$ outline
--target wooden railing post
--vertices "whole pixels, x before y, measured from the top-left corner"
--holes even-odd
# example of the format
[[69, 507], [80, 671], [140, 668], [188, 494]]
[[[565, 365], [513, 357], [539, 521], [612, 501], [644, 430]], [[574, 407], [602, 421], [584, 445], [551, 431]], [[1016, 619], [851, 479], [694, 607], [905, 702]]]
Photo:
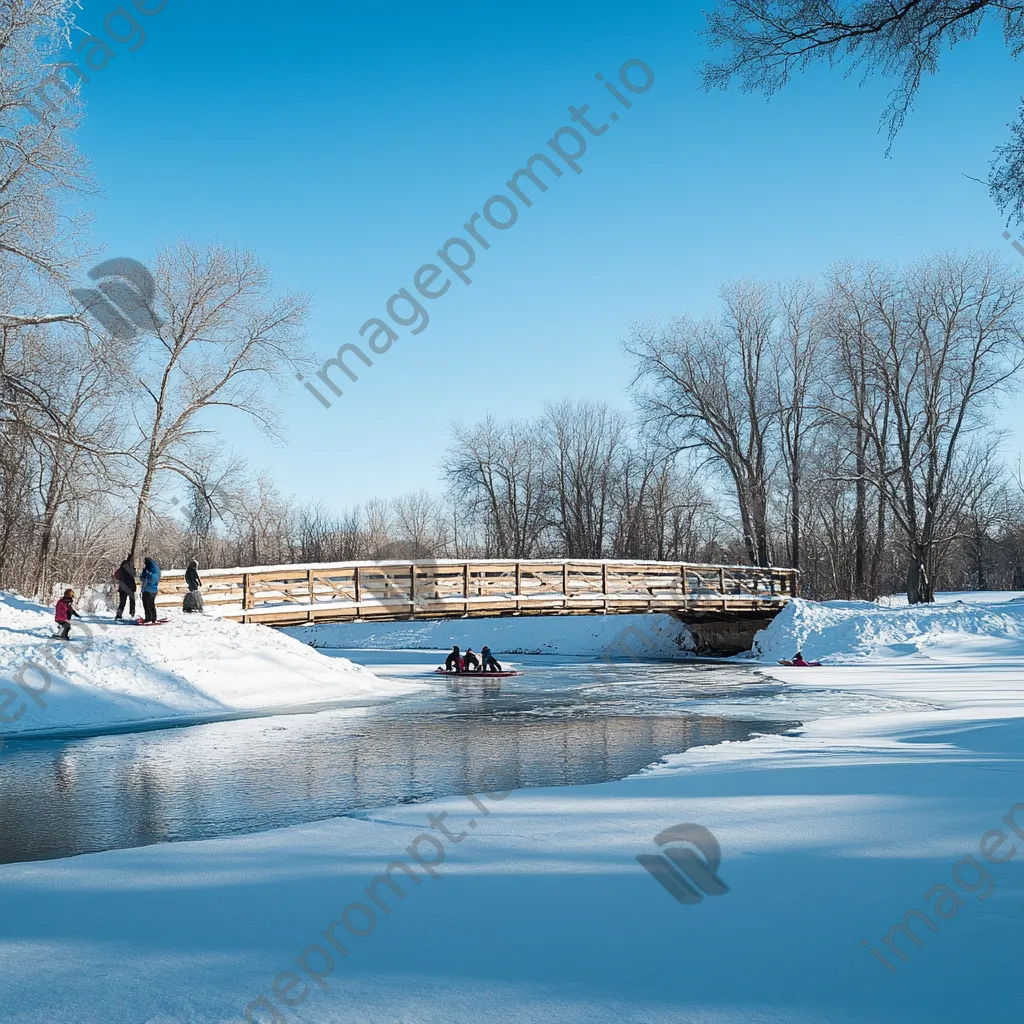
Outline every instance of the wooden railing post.
[[358, 616], [359, 606], [361, 602], [361, 586], [360, 567], [356, 566], [354, 569], [354, 596], [357, 607], [356, 611]]
[[410, 584], [409, 588], [410, 602], [410, 608], [411, 614], [415, 615], [416, 593], [416, 563], [410, 563]]
[[468, 615], [470, 605], [469, 601], [470, 595], [470, 567], [468, 561], [463, 565], [463, 588], [465, 607], [465, 614]]
[[309, 602], [312, 607], [314, 601], [314, 579], [313, 570], [309, 569], [307, 575]]
[[685, 602], [688, 592], [687, 569], [686, 564], [681, 564], [681, 586], [682, 596]]
[[521, 562], [517, 560], [515, 563], [515, 608], [516, 612], [521, 611], [521, 603], [520, 599], [522, 595], [522, 569]]
[[724, 601], [726, 594], [725, 571], [724, 567], [719, 567], [719, 577], [720, 593]]
[[[243, 612], [250, 609], [252, 607], [251, 598], [249, 574], [245, 573], [242, 578], [243, 598], [242, 602]], [[244, 614], [243, 616], [243, 622], [245, 619]]]
[[568, 562], [563, 562], [562, 571], [563, 608], [568, 609], [569, 605], [569, 587]]

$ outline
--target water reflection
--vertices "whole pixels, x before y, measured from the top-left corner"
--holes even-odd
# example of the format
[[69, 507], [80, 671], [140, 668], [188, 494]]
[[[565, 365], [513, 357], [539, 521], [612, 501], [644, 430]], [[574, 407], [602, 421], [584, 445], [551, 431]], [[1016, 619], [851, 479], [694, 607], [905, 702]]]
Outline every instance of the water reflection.
[[27, 861], [150, 844], [237, 834], [340, 815], [352, 811], [479, 789], [481, 777], [510, 779], [515, 787], [577, 785], [623, 778], [667, 755], [697, 745], [747, 739], [755, 732], [781, 732], [797, 723], [691, 715], [660, 707], [653, 713], [620, 713], [617, 703], [591, 705], [557, 695], [506, 693], [492, 683], [446, 694], [443, 684], [432, 701], [400, 702], [382, 710], [344, 709], [316, 714], [217, 723], [176, 730], [9, 745], [0, 761], [0, 862]]

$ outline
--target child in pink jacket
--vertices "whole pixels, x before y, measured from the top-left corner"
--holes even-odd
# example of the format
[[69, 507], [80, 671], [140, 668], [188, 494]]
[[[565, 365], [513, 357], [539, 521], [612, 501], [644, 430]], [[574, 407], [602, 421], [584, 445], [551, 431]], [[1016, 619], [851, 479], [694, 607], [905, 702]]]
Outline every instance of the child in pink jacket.
[[69, 588], [64, 593], [63, 597], [56, 603], [55, 614], [55, 619], [59, 627], [59, 638], [63, 640], [69, 639], [71, 617], [81, 617], [73, 607], [73, 602], [75, 595], [73, 590]]

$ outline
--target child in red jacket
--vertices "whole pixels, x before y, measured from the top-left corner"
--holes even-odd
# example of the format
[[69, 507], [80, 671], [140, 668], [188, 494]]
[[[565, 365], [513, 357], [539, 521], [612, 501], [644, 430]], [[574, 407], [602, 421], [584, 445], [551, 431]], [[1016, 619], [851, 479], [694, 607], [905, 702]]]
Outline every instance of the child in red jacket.
[[56, 603], [55, 614], [55, 619], [59, 626], [59, 638], [63, 640], [69, 639], [71, 617], [81, 617], [73, 607], [74, 591], [69, 588], [64, 593], [63, 597]]

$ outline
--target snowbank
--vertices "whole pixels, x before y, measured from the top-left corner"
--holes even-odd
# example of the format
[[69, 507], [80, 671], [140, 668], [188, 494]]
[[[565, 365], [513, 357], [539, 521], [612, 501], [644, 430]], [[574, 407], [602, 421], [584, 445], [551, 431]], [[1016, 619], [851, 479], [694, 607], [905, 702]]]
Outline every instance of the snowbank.
[[53, 609], [0, 592], [0, 739], [20, 734], [98, 729], [136, 724], [194, 721], [389, 697], [418, 688], [422, 683], [386, 681], [342, 658], [327, 658], [289, 637], [263, 626], [241, 625], [221, 619], [171, 612], [165, 625], [141, 627], [113, 623], [111, 619], [88, 616], [74, 622], [69, 643], [53, 640]]
[[678, 657], [693, 649], [692, 638], [684, 625], [670, 615], [660, 614], [585, 616], [533, 616], [462, 619], [392, 623], [334, 623], [288, 628], [283, 631], [314, 647], [327, 648], [387, 650], [450, 650], [453, 644], [479, 651], [486, 644], [496, 655], [539, 654], [570, 656], [662, 658]]
[[791, 658], [799, 648], [807, 660], [818, 660], [827, 665], [856, 664], [923, 655], [933, 659], [974, 660], [983, 656], [1024, 657], [1024, 598], [1013, 593], [996, 602], [990, 595], [962, 595], [935, 605], [887, 606], [863, 602], [831, 602], [819, 604], [798, 599], [791, 602], [766, 629], [755, 634], [753, 655], [770, 662]]

